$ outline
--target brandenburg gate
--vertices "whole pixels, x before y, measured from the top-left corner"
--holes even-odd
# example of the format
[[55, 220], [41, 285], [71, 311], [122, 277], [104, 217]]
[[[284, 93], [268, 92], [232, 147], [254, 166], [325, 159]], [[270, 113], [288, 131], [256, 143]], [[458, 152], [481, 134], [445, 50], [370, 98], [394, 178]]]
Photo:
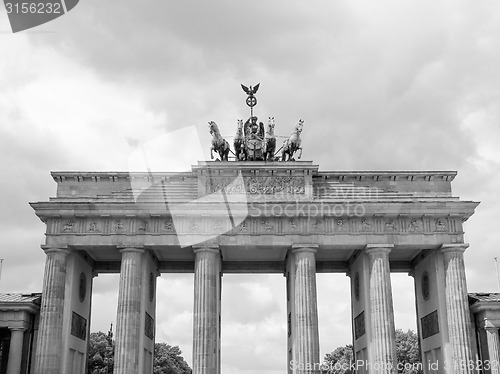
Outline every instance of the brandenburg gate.
[[472, 215], [478, 203], [460, 200], [452, 194], [451, 184], [457, 173], [446, 171], [341, 171], [322, 171], [310, 161], [218, 161], [202, 162], [183, 173], [76, 172], [53, 172], [52, 177], [57, 184], [57, 195], [48, 201], [30, 204], [46, 226], [45, 250], [46, 260], [35, 369], [38, 374], [86, 374], [91, 305], [92, 278], [100, 273], [120, 273], [117, 315], [114, 374], [152, 373], [156, 319], [156, 278], [161, 273], [194, 273], [193, 374], [216, 374], [220, 372], [220, 350], [221, 278], [224, 273], [282, 273], [286, 278], [288, 339], [286, 367], [289, 373], [318, 373], [320, 360], [316, 284], [316, 273], [345, 273], [350, 277], [353, 345], [359, 373], [396, 373], [395, 331], [390, 272], [407, 272], [414, 278], [418, 331], [425, 373], [472, 373], [467, 364], [472, 360], [471, 331], [463, 255], [468, 245], [464, 243], [463, 223]]

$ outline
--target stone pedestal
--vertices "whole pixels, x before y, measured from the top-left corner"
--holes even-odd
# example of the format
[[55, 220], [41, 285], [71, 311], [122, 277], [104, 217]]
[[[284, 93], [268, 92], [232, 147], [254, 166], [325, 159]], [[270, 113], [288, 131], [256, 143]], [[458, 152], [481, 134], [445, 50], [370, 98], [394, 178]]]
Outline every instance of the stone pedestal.
[[125, 248], [120, 250], [122, 256], [120, 276], [116, 332], [115, 351], [114, 374], [133, 374], [139, 372], [139, 346], [141, 319], [141, 297], [142, 263], [143, 249], [135, 248]]
[[11, 328], [11, 337], [10, 344], [8, 361], [7, 374], [20, 374], [21, 370], [22, 358], [23, 348], [24, 334], [25, 328]]
[[369, 344], [369, 364], [372, 366], [367, 368], [370, 373], [397, 373], [396, 366], [397, 362], [396, 351], [394, 318], [391, 283], [390, 277], [389, 254], [392, 248], [392, 245], [368, 245], [366, 251], [369, 257], [369, 263], [370, 271], [369, 280], [371, 335], [371, 340]]
[[195, 255], [194, 292], [193, 335], [193, 374], [218, 374], [220, 371], [220, 328], [219, 324], [220, 312], [220, 300], [221, 284], [220, 280], [221, 268], [221, 259], [218, 247], [198, 247], [194, 249]]
[[38, 374], [57, 374], [61, 373], [62, 335], [63, 329], [63, 320], [66, 274], [66, 259], [69, 252], [67, 249], [54, 248], [50, 247], [41, 247], [45, 250], [46, 256], [44, 278], [42, 290], [42, 302], [41, 306], [37, 348], [35, 359], [35, 372]]
[[289, 325], [290, 330], [289, 347], [293, 363], [287, 362], [288, 369], [294, 373], [299, 373], [303, 372], [314, 373], [319, 372], [320, 360], [316, 281], [316, 267], [315, 254], [317, 250], [317, 245], [293, 245], [289, 255], [287, 267], [289, 291], [287, 291], [290, 296], [289, 307]]
[[499, 331], [499, 327], [485, 327], [487, 339], [489, 357], [489, 361], [491, 372], [491, 374], [500, 374], [500, 350]]
[[470, 320], [463, 253], [468, 246], [467, 244], [450, 244], [441, 246], [441, 251], [443, 255], [445, 274], [445, 288], [447, 320], [449, 339], [451, 350], [449, 354], [447, 366], [452, 368], [452, 372], [456, 374], [469, 373], [474, 372], [468, 366], [472, 361], [470, 332]]

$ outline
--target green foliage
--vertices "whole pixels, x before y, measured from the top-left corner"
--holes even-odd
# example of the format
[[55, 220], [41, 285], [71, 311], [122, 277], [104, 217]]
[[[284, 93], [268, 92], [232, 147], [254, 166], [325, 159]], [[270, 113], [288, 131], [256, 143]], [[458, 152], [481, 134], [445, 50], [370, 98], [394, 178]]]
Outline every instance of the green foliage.
[[[419, 374], [418, 365], [421, 361], [420, 356], [420, 351], [417, 334], [411, 330], [405, 332], [400, 329], [396, 329], [396, 351], [399, 371], [399, 374]], [[349, 365], [353, 360], [353, 349], [352, 345], [347, 345], [343, 347], [339, 347], [332, 352], [325, 355], [323, 366], [329, 370], [325, 373], [332, 374], [353, 374], [353, 367]]]
[[[88, 374], [109, 374], [113, 373], [114, 359], [114, 343], [111, 333], [107, 334], [100, 332], [90, 334]], [[181, 355], [181, 351], [178, 346], [171, 346], [165, 343], [155, 343], [153, 363], [154, 374], [191, 374], [192, 370]]]

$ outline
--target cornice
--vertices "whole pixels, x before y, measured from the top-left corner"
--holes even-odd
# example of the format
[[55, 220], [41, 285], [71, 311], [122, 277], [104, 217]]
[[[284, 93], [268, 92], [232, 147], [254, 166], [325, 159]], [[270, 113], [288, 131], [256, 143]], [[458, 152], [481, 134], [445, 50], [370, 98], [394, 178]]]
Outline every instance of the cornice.
[[326, 179], [339, 180], [351, 179], [360, 180], [373, 180], [378, 181], [385, 179], [393, 181], [402, 180], [407, 180], [411, 181], [420, 180], [430, 181], [439, 179], [451, 182], [456, 176], [458, 171], [441, 171], [433, 170], [423, 171], [419, 170], [417, 171], [319, 171], [315, 177], [318, 178], [322, 177]]
[[102, 181], [108, 181], [142, 179], [148, 180], [151, 179], [196, 177], [197, 173], [202, 169], [219, 170], [237, 169], [238, 170], [286, 170], [303, 169], [316, 170], [312, 175], [316, 178], [320, 178], [336, 180], [354, 179], [357, 180], [373, 180], [378, 181], [384, 179], [395, 181], [400, 180], [424, 180], [428, 181], [437, 180], [443, 180], [451, 182], [458, 175], [457, 171], [442, 171], [436, 170], [420, 171], [324, 171], [318, 170], [318, 166], [309, 161], [279, 162], [253, 162], [249, 163], [245, 162], [225, 162], [207, 162], [192, 166], [192, 171], [178, 172], [153, 172], [85, 171], [52, 171], [51, 176], [56, 182], [73, 181], [93, 181], [97, 182]]
[[[287, 201], [230, 203], [231, 211], [258, 211], [264, 216], [306, 216], [311, 214], [325, 216], [377, 215], [384, 216], [459, 216], [465, 220], [469, 218], [479, 204], [478, 202], [454, 200], [454, 201], [354, 201], [341, 202], [309, 201]], [[99, 216], [120, 215], [125, 216], [170, 215], [170, 209], [165, 203], [161, 201], [136, 204], [132, 202], [115, 201], [99, 202], [92, 199], [77, 202], [65, 199], [60, 199], [47, 202], [38, 202], [29, 204], [40, 218], [79, 216]], [[227, 214], [227, 205], [221, 202], [199, 201], [194, 204], [188, 203], [175, 205], [176, 212], [188, 215], [210, 214], [212, 215]]]

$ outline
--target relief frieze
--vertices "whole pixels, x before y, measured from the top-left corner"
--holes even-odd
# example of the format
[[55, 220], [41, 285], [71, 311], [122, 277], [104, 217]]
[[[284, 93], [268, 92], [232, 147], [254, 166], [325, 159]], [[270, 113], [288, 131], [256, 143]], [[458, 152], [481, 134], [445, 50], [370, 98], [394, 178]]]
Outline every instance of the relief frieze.
[[389, 232], [394, 232], [398, 230], [396, 222], [393, 220], [391, 219], [385, 222], [385, 224], [384, 231]]
[[287, 177], [275, 176], [261, 177], [258, 176], [254, 177], [243, 177], [243, 183], [235, 183], [234, 178], [226, 177], [211, 177], [206, 180], [206, 194], [214, 193], [222, 190], [227, 194], [246, 194], [259, 195], [282, 194], [288, 195], [291, 194], [305, 194], [305, 181], [304, 177], [293, 176]]
[[76, 227], [76, 224], [74, 220], [70, 220], [65, 222], [63, 229], [63, 232], [74, 232]]
[[269, 219], [265, 219], [263, 220], [262, 221], [262, 227], [263, 227], [265, 232], [267, 232], [274, 231], [274, 227], [271, 223], [271, 220]]
[[138, 223], [138, 231], [142, 233], [146, 232], [148, 228], [148, 222], [145, 220], [140, 220]]
[[168, 219], [164, 221], [164, 225], [163, 226], [164, 230], [169, 231], [173, 231], [174, 229], [174, 227], [172, 219]]
[[370, 221], [366, 219], [362, 219], [361, 222], [361, 231], [364, 232], [372, 232], [373, 230], [373, 225]]
[[323, 231], [323, 221], [320, 219], [313, 219], [313, 220], [309, 222], [311, 222], [311, 230], [314, 232], [318, 232]]
[[125, 227], [123, 221], [120, 219], [118, 219], [114, 221], [114, 231], [116, 232], [120, 232], [124, 231]]
[[408, 223], [407, 231], [411, 233], [420, 232], [424, 231], [423, 230], [423, 225], [420, 219], [411, 219], [409, 225]]
[[47, 224], [47, 233], [63, 235], [138, 235], [142, 234], [167, 235], [173, 235], [177, 232], [206, 234], [215, 233], [222, 235], [228, 233], [232, 235], [239, 234], [320, 234], [333, 235], [337, 234], [352, 235], [358, 235], [439, 234], [456, 234], [462, 232], [462, 227], [458, 218], [439, 218], [431, 217], [417, 218], [407, 217], [401, 218], [372, 216], [362, 217], [338, 217], [330, 216], [308, 217], [262, 216], [254, 217], [250, 216], [233, 229], [227, 217], [215, 217], [208, 215], [203, 217], [178, 217], [174, 220], [168, 217], [130, 218], [117, 217], [67, 218], [49, 220]]
[[348, 230], [347, 221], [344, 219], [337, 219], [336, 222], [336, 231], [341, 232], [347, 232]]
[[97, 222], [96, 221], [92, 221], [89, 223], [88, 232], [93, 233], [98, 233], [102, 231], [100, 229]]
[[447, 231], [447, 225], [445, 220], [443, 219], [436, 219], [435, 222], [435, 231], [438, 232], [442, 232]]
[[248, 229], [247, 222], [246, 220], [242, 222], [239, 226], [239, 231], [243, 233], [248, 233]]

